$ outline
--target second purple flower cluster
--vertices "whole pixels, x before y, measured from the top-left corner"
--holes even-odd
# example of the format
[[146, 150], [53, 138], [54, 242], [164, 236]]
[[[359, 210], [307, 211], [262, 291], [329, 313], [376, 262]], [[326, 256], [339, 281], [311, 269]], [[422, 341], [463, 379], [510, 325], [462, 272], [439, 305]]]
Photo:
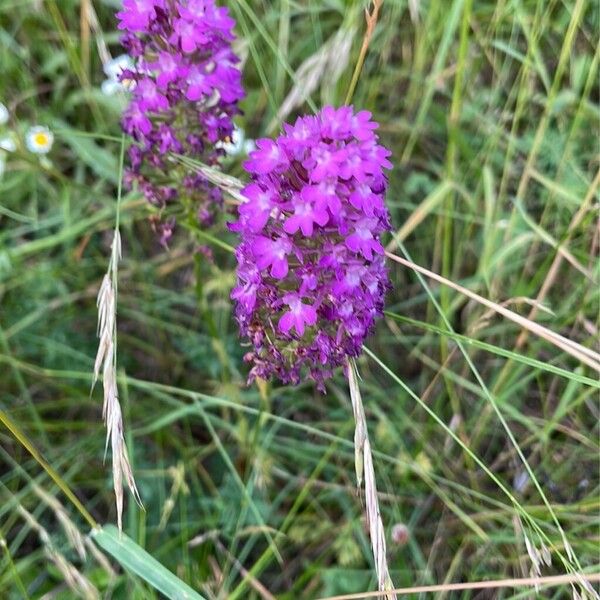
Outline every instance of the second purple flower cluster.
[[224, 152], [220, 147], [233, 133], [232, 117], [239, 112], [237, 105], [244, 95], [237, 57], [231, 48], [233, 21], [225, 7], [218, 7], [213, 0], [124, 0], [122, 11], [117, 14], [120, 29], [125, 31], [122, 42], [135, 63], [135, 69], [122, 72], [121, 79], [134, 82], [133, 95], [122, 121], [124, 130], [138, 142], [129, 149], [130, 167], [128, 178], [130, 183], [136, 182], [148, 200], [159, 207], [184, 195], [189, 198], [202, 224], [209, 224], [222, 200], [220, 190], [211, 187], [202, 175], [186, 173], [180, 181], [173, 177], [176, 163], [169, 162], [168, 153], [176, 153], [214, 165]]
[[245, 358], [254, 364], [250, 377], [268, 378], [274, 375], [288, 383], [296, 383], [305, 377], [313, 378], [321, 389], [334, 368], [346, 364], [347, 358], [359, 355], [363, 341], [382, 312], [384, 296], [389, 284], [380, 237], [390, 227], [389, 214], [384, 203], [387, 181], [383, 170], [392, 166], [388, 159], [390, 152], [380, 145], [374, 131], [377, 126], [367, 111], [354, 112], [351, 107], [335, 108], [328, 106], [315, 116], [300, 117], [294, 125], [285, 125], [283, 134], [275, 140], [262, 139], [244, 166], [254, 180], [243, 190], [247, 201], [240, 206], [238, 222], [231, 226], [242, 238], [237, 250], [238, 283], [232, 293], [242, 334], [250, 339], [254, 349]]

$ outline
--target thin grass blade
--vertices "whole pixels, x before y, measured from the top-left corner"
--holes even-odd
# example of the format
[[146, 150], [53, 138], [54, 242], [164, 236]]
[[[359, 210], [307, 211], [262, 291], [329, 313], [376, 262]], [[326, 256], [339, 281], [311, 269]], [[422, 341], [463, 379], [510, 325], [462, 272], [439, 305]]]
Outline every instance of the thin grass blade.
[[113, 557], [125, 569], [137, 575], [158, 591], [171, 600], [204, 600], [204, 598], [166, 568], [141, 547], [125, 534], [119, 532], [115, 526], [108, 525], [96, 530], [92, 534], [95, 541], [102, 549]]

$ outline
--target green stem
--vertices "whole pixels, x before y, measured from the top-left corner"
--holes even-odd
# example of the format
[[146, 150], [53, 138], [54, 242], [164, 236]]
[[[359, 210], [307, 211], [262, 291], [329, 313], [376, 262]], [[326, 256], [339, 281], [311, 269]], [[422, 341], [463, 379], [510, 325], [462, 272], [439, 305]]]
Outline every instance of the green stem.
[[367, 28], [363, 40], [360, 52], [352, 77], [344, 103], [345, 105], [349, 105], [352, 100], [364, 63], [370, 42], [372, 38], [374, 30], [378, 17], [379, 11], [384, 0], [374, 0], [373, 5], [374, 5], [372, 14], [366, 10]]
[[43, 457], [33, 444], [10, 416], [4, 410], [0, 409], [0, 421], [42, 467], [56, 484], [94, 530], [98, 528], [98, 524], [58, 473]]

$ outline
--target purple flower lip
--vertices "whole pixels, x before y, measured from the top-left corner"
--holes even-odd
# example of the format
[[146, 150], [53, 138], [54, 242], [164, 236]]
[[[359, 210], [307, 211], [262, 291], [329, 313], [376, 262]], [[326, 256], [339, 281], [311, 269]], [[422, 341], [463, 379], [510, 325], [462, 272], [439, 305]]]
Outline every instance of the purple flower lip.
[[254, 254], [257, 265], [261, 270], [270, 267], [270, 273], [273, 278], [278, 279], [283, 279], [289, 272], [288, 256], [292, 249], [292, 242], [286, 235], [275, 239], [257, 236], [254, 240]]
[[313, 235], [314, 225], [325, 226], [329, 220], [329, 214], [327, 210], [327, 201], [320, 195], [319, 191], [313, 187], [306, 186], [299, 195], [296, 195], [292, 201], [294, 214], [288, 217], [284, 223], [283, 228], [286, 233], [293, 234], [300, 229], [304, 236], [309, 237]]
[[246, 357], [252, 364], [250, 379], [276, 377], [287, 383], [295, 384], [304, 378], [314, 379], [321, 390], [336, 367], [346, 364], [347, 358], [359, 355], [364, 340], [382, 313], [384, 297], [389, 285], [380, 237], [389, 227], [389, 214], [383, 201], [387, 185], [384, 169], [390, 168], [389, 151], [379, 144], [375, 131], [377, 126], [367, 111], [354, 112], [352, 107], [335, 108], [327, 105], [318, 115], [299, 118], [294, 124], [284, 124], [282, 133], [276, 140], [260, 139], [244, 165], [253, 180], [243, 191], [246, 201], [239, 208], [239, 217], [231, 228], [239, 234], [237, 284], [232, 293], [241, 334], [249, 339], [254, 348]]
[[[239, 113], [238, 103], [244, 96], [238, 59], [231, 47], [235, 22], [229, 15], [227, 8], [217, 6], [214, 0], [124, 0], [122, 10], [117, 13], [119, 28], [124, 31], [122, 42], [135, 64], [119, 76], [134, 82], [130, 103], [122, 118], [122, 129], [138, 143], [129, 149], [130, 166], [126, 176], [128, 184], [137, 184], [149, 201], [160, 207], [179, 196], [189, 198], [203, 224], [213, 223], [221, 202], [221, 193], [210, 186], [202, 175], [181, 174], [168, 159], [168, 153], [175, 152], [209, 164], [217, 164], [224, 153], [222, 145], [234, 132], [233, 117]], [[172, 233], [174, 222], [163, 230]]]
[[134, 33], [141, 33], [146, 32], [149, 26], [150, 22], [156, 18], [156, 8], [164, 8], [164, 0], [123, 0], [123, 10], [115, 15], [120, 19], [119, 28]]
[[288, 159], [282, 148], [270, 139], [261, 139], [256, 142], [258, 150], [252, 153], [249, 160], [244, 163], [244, 167], [251, 173], [260, 174], [267, 174], [276, 169], [281, 169], [287, 167], [289, 163]]
[[287, 293], [282, 299], [284, 303], [288, 306], [288, 310], [283, 315], [279, 323], [279, 329], [284, 333], [289, 332], [293, 327], [299, 336], [303, 335], [305, 330], [305, 326], [311, 326], [316, 324], [317, 320], [317, 312], [313, 306], [303, 303], [302, 299], [297, 293]]

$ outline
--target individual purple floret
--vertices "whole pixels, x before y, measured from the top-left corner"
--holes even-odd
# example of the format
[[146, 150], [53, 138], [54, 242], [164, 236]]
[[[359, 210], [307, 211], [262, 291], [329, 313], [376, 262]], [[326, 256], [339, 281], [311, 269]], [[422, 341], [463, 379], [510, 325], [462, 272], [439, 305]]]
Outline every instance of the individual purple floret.
[[[174, 200], [185, 200], [186, 209], [195, 211], [203, 224], [211, 223], [222, 200], [220, 192], [214, 189], [202, 175], [192, 174], [170, 158], [169, 153], [178, 153], [211, 165], [216, 164], [224, 153], [223, 144], [229, 141], [234, 129], [232, 117], [239, 112], [238, 103], [244, 96], [240, 71], [237, 66], [239, 60], [232, 50], [234, 20], [229, 16], [227, 8], [215, 6], [215, 0], [124, 0], [122, 12], [117, 13], [120, 29], [124, 31], [122, 43], [135, 62], [135, 67], [122, 72], [119, 78], [127, 83], [133, 94], [122, 120], [123, 130], [137, 141], [129, 150], [130, 165], [125, 179], [130, 186], [135, 182], [151, 204], [161, 207]], [[172, 222], [165, 230], [172, 231]], [[165, 244], [169, 236], [162, 236]]]
[[315, 116], [300, 117], [294, 125], [284, 125], [284, 133], [275, 140], [260, 139], [245, 165], [253, 181], [242, 190], [246, 200], [239, 208], [239, 219], [230, 227], [239, 233], [237, 284], [232, 293], [236, 306], [236, 316], [243, 336], [248, 337], [253, 347], [245, 359], [253, 364], [249, 379], [277, 377], [286, 383], [297, 383], [304, 378], [314, 379], [322, 391], [334, 368], [346, 364], [348, 357], [358, 357], [364, 341], [383, 309], [384, 298], [389, 283], [380, 236], [391, 227], [384, 199], [387, 183], [383, 170], [391, 168], [390, 152], [379, 144], [374, 131], [377, 126], [367, 111], [354, 112], [352, 107], [335, 108], [328, 106]]

